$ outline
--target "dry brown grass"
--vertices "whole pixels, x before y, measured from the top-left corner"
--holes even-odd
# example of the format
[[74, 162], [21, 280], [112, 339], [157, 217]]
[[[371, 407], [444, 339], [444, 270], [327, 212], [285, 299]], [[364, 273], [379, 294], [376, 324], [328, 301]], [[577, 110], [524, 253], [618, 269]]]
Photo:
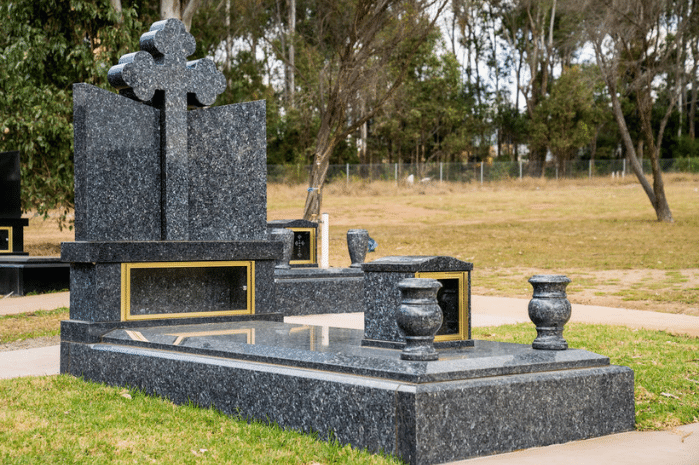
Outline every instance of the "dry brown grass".
[[[395, 182], [334, 182], [325, 188], [323, 209], [330, 217], [330, 266], [349, 266], [345, 235], [349, 228], [366, 228], [379, 244], [377, 251], [368, 256], [368, 260], [388, 255], [448, 255], [474, 263], [473, 286], [476, 294], [529, 297], [532, 291], [526, 279], [536, 273], [563, 273], [574, 279], [569, 289], [572, 302], [685, 313], [699, 315], [699, 176], [666, 173], [665, 178], [668, 199], [675, 218], [675, 224], [658, 223], [647, 198], [634, 178], [616, 179], [549, 180], [525, 178], [483, 184], [434, 183], [396, 186]], [[55, 222], [32, 218], [25, 234], [25, 249], [33, 255], [59, 255], [59, 242], [74, 240], [73, 231], [59, 231]], [[268, 185], [268, 219], [300, 218], [306, 193], [305, 185]]]
[[[347, 228], [366, 228], [380, 246], [368, 259], [389, 255], [448, 255], [474, 263], [473, 293], [527, 297], [532, 293], [527, 278], [536, 273], [562, 273], [571, 277], [570, 296], [573, 302], [643, 309], [699, 314], [699, 176], [665, 175], [667, 194], [676, 220], [674, 224], [658, 223], [648, 200], [637, 182], [629, 177], [623, 180], [595, 179], [550, 181], [539, 179], [514, 180], [483, 184], [434, 184], [400, 185], [390, 182], [331, 184], [325, 189], [323, 211], [330, 215], [330, 266], [348, 266], [345, 236]], [[268, 219], [297, 218], [301, 214], [305, 197], [305, 186], [270, 185], [268, 189]]]

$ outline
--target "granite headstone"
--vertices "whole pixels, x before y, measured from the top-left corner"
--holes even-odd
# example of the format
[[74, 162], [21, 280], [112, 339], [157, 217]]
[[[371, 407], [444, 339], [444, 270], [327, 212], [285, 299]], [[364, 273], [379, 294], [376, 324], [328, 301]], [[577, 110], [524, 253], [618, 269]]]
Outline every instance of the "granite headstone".
[[[266, 225], [266, 138], [264, 101], [189, 110], [188, 106], [199, 107], [212, 104], [225, 87], [225, 80], [209, 58], [186, 62], [197, 44], [179, 20], [172, 19], [156, 22], [140, 39], [141, 51], [124, 55], [109, 72], [109, 82], [118, 89], [120, 95], [86, 84], [74, 84], [75, 196], [75, 242], [62, 244], [62, 260], [71, 263], [71, 320], [86, 322], [116, 322], [170, 318], [218, 318], [224, 316], [265, 314], [274, 311], [274, 265], [282, 251], [281, 243], [268, 241]], [[208, 279], [214, 276], [226, 276], [231, 279]]]
[[24, 251], [24, 235], [23, 228], [28, 225], [28, 219], [21, 217], [21, 188], [20, 155], [18, 151], [0, 153], [0, 255], [27, 255]]

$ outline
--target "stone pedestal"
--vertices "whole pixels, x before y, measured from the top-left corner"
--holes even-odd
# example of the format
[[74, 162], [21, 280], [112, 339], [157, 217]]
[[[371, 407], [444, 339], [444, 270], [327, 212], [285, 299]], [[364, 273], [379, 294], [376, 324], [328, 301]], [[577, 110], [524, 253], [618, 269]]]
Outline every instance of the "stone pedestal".
[[302, 267], [306, 268], [310, 267], [314, 268], [318, 268], [317, 240], [318, 236], [318, 223], [313, 222], [301, 219], [294, 219], [290, 220], [272, 220], [267, 223], [268, 229], [271, 230], [282, 228], [291, 229], [294, 233], [294, 238], [291, 258], [289, 263], [292, 268]]
[[365, 292], [365, 317], [363, 345], [370, 346], [402, 349], [405, 339], [396, 322], [396, 315], [400, 305], [400, 292], [397, 286], [400, 281], [407, 278], [429, 278], [438, 280], [443, 285], [437, 296], [443, 315], [443, 323], [435, 338], [435, 347], [461, 347], [474, 345], [471, 338], [470, 293], [470, 275], [473, 265], [451, 257], [429, 256], [387, 256], [362, 265], [365, 276], [364, 288]]

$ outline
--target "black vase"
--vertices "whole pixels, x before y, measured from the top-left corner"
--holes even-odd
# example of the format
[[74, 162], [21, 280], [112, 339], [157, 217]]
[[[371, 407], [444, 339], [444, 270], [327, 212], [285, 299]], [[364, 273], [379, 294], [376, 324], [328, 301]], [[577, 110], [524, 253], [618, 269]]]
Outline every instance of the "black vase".
[[437, 292], [443, 285], [435, 279], [417, 278], [408, 278], [401, 281], [397, 285], [401, 293], [401, 304], [396, 316], [396, 321], [405, 338], [406, 343], [401, 355], [401, 359], [416, 361], [432, 361], [438, 359], [438, 354], [434, 348], [434, 337], [442, 324], [442, 312], [437, 300]]
[[368, 242], [369, 238], [368, 231], [364, 229], [350, 229], [347, 233], [347, 242], [351, 263], [350, 268], [361, 268], [361, 264], [364, 263], [368, 248]]
[[271, 241], [278, 241], [283, 243], [283, 254], [281, 259], [277, 261], [275, 268], [280, 269], [289, 269], [290, 267], [289, 263], [291, 258], [294, 241], [294, 233], [292, 230], [284, 228], [275, 228], [270, 231]]
[[567, 342], [562, 335], [564, 327], [571, 317], [571, 305], [567, 298], [566, 287], [572, 280], [563, 275], [536, 275], [529, 279], [533, 287], [533, 296], [528, 307], [529, 317], [536, 326], [537, 336], [532, 345], [533, 349], [552, 350], [564, 350], [568, 348]]

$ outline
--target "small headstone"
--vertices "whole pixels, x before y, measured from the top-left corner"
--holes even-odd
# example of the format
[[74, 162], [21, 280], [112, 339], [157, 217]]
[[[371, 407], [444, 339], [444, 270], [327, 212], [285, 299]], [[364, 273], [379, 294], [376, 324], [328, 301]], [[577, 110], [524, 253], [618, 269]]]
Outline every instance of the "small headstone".
[[1, 152], [0, 155], [0, 255], [27, 255], [23, 250], [23, 228], [28, 225], [28, 219], [21, 218], [21, 186], [20, 155], [19, 151]]
[[293, 248], [292, 248], [290, 264], [291, 267], [318, 267], [317, 250], [318, 223], [313, 222], [301, 219], [293, 220], [273, 220], [268, 222], [268, 230], [283, 228], [292, 230], [294, 234]]

